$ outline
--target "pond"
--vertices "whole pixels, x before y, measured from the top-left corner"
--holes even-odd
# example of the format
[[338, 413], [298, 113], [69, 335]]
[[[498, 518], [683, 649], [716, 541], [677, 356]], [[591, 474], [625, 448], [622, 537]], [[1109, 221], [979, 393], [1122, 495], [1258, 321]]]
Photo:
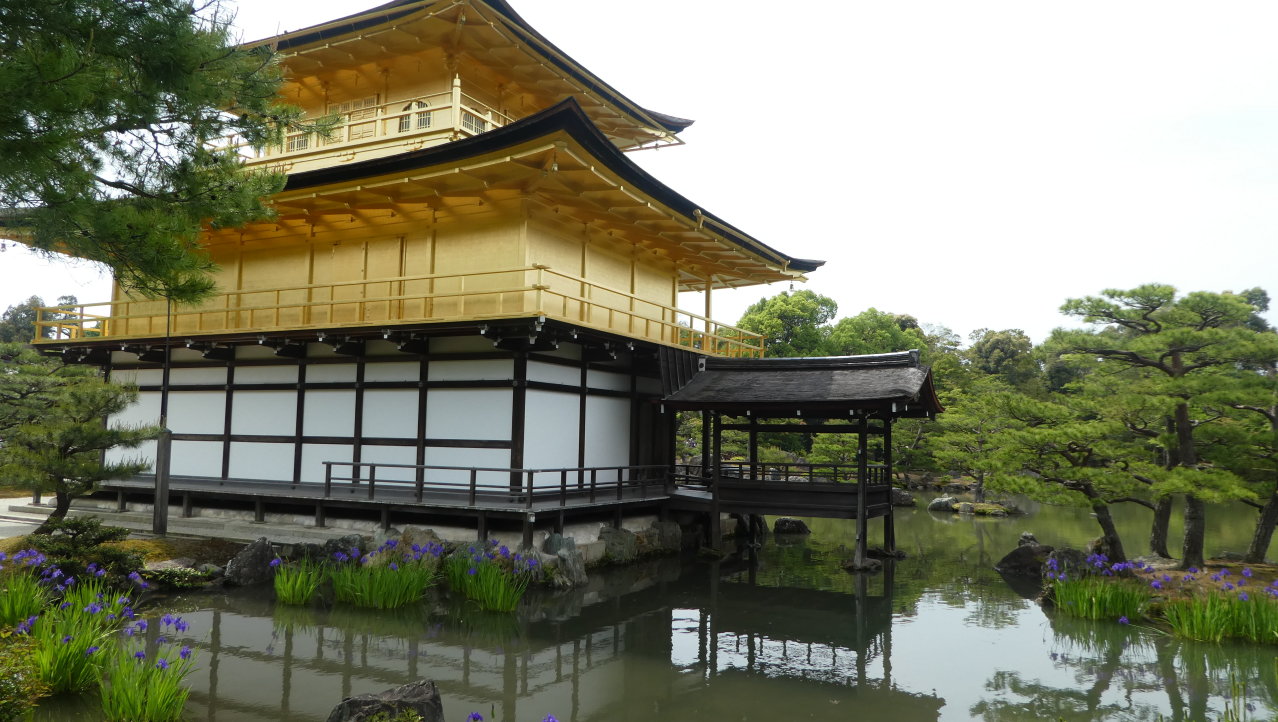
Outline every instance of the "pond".
[[[991, 568], [1028, 530], [1046, 544], [1079, 546], [1098, 532], [1086, 511], [1023, 504], [1029, 515], [1002, 519], [979, 519], [899, 509], [896, 538], [909, 557], [874, 575], [853, 575], [839, 569], [853, 544], [853, 522], [811, 519], [811, 537], [775, 539], [717, 562], [663, 559], [595, 575], [588, 589], [536, 596], [518, 615], [484, 615], [437, 599], [410, 610], [394, 612], [276, 607], [269, 593], [242, 590], [171, 597], [160, 611], [180, 612], [190, 623], [198, 655], [188, 719], [322, 721], [339, 699], [429, 677], [441, 686], [447, 718], [459, 722], [474, 710], [497, 722], [539, 722], [549, 713], [566, 722], [878, 719], [912, 720], [1088, 720], [1217, 719], [1231, 696], [1231, 682], [1246, 684], [1252, 719], [1271, 719], [1278, 699], [1275, 677], [1278, 647], [1181, 641], [1151, 629], [1080, 621], [1046, 613], [1031, 599], [1035, 585], [1011, 585]], [[1255, 512], [1242, 507], [1212, 508], [1208, 553], [1245, 549]], [[1143, 550], [1150, 514], [1134, 508], [1120, 510], [1119, 522], [1128, 549]], [[67, 701], [41, 707], [37, 720], [97, 719], [96, 708]]]

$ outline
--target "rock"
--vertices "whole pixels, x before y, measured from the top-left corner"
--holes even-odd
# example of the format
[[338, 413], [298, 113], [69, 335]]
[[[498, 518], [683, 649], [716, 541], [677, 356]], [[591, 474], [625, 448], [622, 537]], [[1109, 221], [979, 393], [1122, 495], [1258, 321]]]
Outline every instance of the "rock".
[[675, 521], [653, 521], [652, 527], [657, 531], [657, 544], [661, 551], [669, 553], [677, 552], [681, 549], [682, 543], [683, 532], [680, 526]]
[[189, 558], [178, 558], [176, 559], [145, 563], [144, 568], [148, 570], [178, 569], [183, 568], [194, 568], [194, 560]]
[[543, 551], [548, 554], [555, 555], [563, 548], [575, 549], [575, 540], [571, 537], [566, 537], [559, 533], [550, 533], [546, 538], [543, 544]]
[[365, 542], [362, 536], [356, 534], [352, 534], [328, 540], [323, 544], [323, 558], [331, 560], [335, 553], [340, 552], [353, 556], [362, 556], [365, 551]]
[[711, 560], [721, 560], [726, 556], [725, 552], [720, 549], [702, 546], [697, 551], [697, 556], [702, 559]]
[[1039, 544], [1028, 544], [1019, 546], [1008, 554], [996, 564], [995, 569], [1003, 574], [1015, 576], [1042, 577], [1043, 567], [1049, 556], [1055, 550], [1052, 546]]
[[370, 543], [370, 547], [374, 550], [381, 548], [386, 542], [394, 540], [398, 543], [401, 538], [402, 532], [392, 527], [384, 530], [380, 529], [373, 534]]
[[215, 564], [207, 563], [198, 566], [196, 569], [210, 579], [217, 579], [223, 577], [225, 573], [224, 568]]
[[433, 681], [421, 680], [376, 694], [366, 694], [344, 699], [335, 707], [327, 718], [327, 722], [367, 722], [380, 715], [385, 719], [394, 719], [402, 713], [410, 711], [417, 714], [423, 722], [445, 722], [441, 698], [437, 687]]
[[299, 560], [318, 561], [322, 561], [332, 558], [325, 551], [325, 547], [320, 544], [309, 542], [300, 544], [294, 545], [292, 549], [292, 558]]
[[1087, 561], [1087, 555], [1082, 551], [1075, 549], [1058, 549], [1051, 552], [1044, 564], [1043, 572], [1065, 573], [1068, 578], [1078, 578], [1089, 575], [1093, 571], [1093, 567]]
[[431, 543], [440, 544], [443, 542], [433, 529], [427, 527], [416, 525], [403, 525], [400, 544], [410, 549], [413, 545], [424, 547]]
[[1236, 552], [1224, 551], [1215, 557], [1215, 559], [1228, 562], [1242, 562], [1244, 559], [1244, 555]]
[[1039, 543], [1034, 534], [1027, 531], [1021, 533], [1018, 543], [1018, 546], [1034, 545], [1038, 545]]
[[970, 514], [974, 513], [976, 508], [972, 502], [960, 502], [955, 509], [958, 513], [965, 514]]
[[637, 542], [635, 534], [625, 529], [607, 526], [600, 529], [599, 540], [604, 543], [604, 559], [613, 563], [627, 563], [635, 560], [637, 556]]
[[891, 488], [891, 502], [893, 506], [904, 507], [913, 507], [917, 505], [917, 501], [913, 495], [903, 489]]
[[802, 520], [788, 517], [782, 517], [774, 520], [773, 532], [778, 535], [789, 534], [811, 534], [810, 530]]
[[225, 576], [226, 583], [233, 586], [246, 586], [268, 582], [272, 580], [274, 570], [270, 566], [271, 561], [275, 559], [274, 549], [270, 541], [265, 537], [259, 537], [234, 556], [226, 565]]
[[957, 498], [950, 496], [943, 496], [933, 499], [927, 506], [927, 511], [934, 511], [953, 512], [958, 502]]
[[566, 547], [560, 549], [555, 555], [558, 561], [556, 573], [554, 579], [559, 586], [578, 587], [586, 585], [590, 581], [586, 571], [584, 559], [580, 552], [573, 547]]
[[1104, 556], [1106, 560], [1113, 561], [1114, 559], [1113, 549], [1114, 545], [1111, 539], [1106, 536], [1101, 536], [1088, 542], [1085, 549], [1089, 555], [1096, 554]]
[[854, 559], [849, 559], [841, 562], [841, 566], [845, 571], [860, 572], [877, 571], [881, 569], [883, 564], [881, 560], [871, 557], [867, 555], [860, 564], [856, 563]]

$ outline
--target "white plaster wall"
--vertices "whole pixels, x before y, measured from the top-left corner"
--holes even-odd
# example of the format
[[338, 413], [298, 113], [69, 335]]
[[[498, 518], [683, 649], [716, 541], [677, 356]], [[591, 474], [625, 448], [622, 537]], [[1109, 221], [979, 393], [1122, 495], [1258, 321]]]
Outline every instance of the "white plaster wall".
[[170, 380], [171, 386], [203, 384], [225, 384], [227, 376], [227, 367], [208, 367], [186, 368], [175, 367], [171, 369]]
[[296, 391], [253, 391], [239, 390], [234, 393], [232, 413], [232, 433], [250, 435], [294, 435], [296, 431]]
[[365, 381], [416, 381], [419, 377], [419, 364], [415, 362], [383, 362], [379, 363], [370, 363], [365, 365]]
[[[416, 464], [416, 447], [371, 446], [366, 445], [361, 447], [361, 462], [412, 465]], [[377, 479], [414, 482], [416, 478], [415, 469], [386, 468], [377, 468]], [[366, 476], [368, 470], [363, 468], [361, 475]]]
[[[141, 386], [157, 386], [161, 385], [163, 378], [163, 373], [162, 369], [140, 369], [130, 372], [123, 372], [132, 375], [131, 382]], [[171, 372], [171, 383], [173, 377]]]
[[298, 377], [297, 367], [292, 365], [281, 365], [277, 366], [253, 366], [237, 367], [235, 371], [235, 384], [297, 383]]
[[418, 389], [367, 389], [364, 393], [363, 437], [415, 438], [417, 433]]
[[205, 441], [173, 441], [172, 448], [171, 474], [187, 476], [219, 477], [221, 473], [223, 444], [219, 442]]
[[592, 369], [588, 371], [587, 380], [588, 386], [591, 388], [629, 392], [630, 388], [630, 376], [626, 374], [601, 371]]
[[110, 423], [133, 426], [157, 424], [159, 420], [160, 408], [160, 392], [140, 392], [137, 402], [119, 414], [113, 415], [110, 419]]
[[231, 442], [230, 449], [229, 475], [233, 478], [241, 478], [290, 481], [293, 475], [293, 467], [294, 445], [286, 443]]
[[169, 428], [176, 433], [221, 434], [224, 429], [225, 403], [225, 393], [221, 391], [193, 391], [177, 392], [171, 391], [169, 398]]
[[587, 402], [585, 447], [585, 465], [589, 467], [610, 466], [623, 466], [629, 464], [630, 432], [630, 401], [626, 399], [605, 397], [588, 397]]
[[354, 432], [354, 416], [355, 392], [346, 390], [315, 390], [306, 392], [303, 423], [304, 435], [313, 436], [330, 436], [351, 437]]
[[575, 387], [580, 385], [580, 369], [567, 366], [530, 361], [527, 370], [528, 380], [570, 385]]
[[[524, 443], [524, 469], [569, 468], [576, 467], [578, 462], [579, 400], [578, 395], [535, 390], [528, 390], [526, 404], [528, 421], [525, 426]], [[559, 487], [559, 474], [539, 474], [533, 478], [537, 487]], [[569, 474], [569, 483], [576, 483], [577, 475]]]
[[432, 361], [428, 368], [428, 380], [433, 381], [507, 380], [513, 378], [514, 368], [512, 359], [491, 359], [490, 360], [450, 361]]
[[336, 382], [353, 383], [356, 379], [357, 364], [317, 364], [307, 366], [307, 383], [332, 383]]
[[[510, 469], [510, 451], [503, 449], [483, 449], [452, 447], [426, 447], [425, 452], [425, 464], [429, 466], [471, 467], [499, 469]], [[469, 472], [465, 470], [437, 470], [427, 470], [427, 481], [469, 484]], [[510, 476], [508, 472], [481, 472], [477, 476], [478, 483], [492, 485], [508, 484]]]
[[[300, 481], [305, 482], [323, 484], [325, 477], [325, 468], [322, 462], [328, 461], [339, 462], [351, 462], [353, 449], [351, 445], [339, 444], [304, 444], [302, 450], [302, 460]], [[333, 471], [335, 476], [347, 477], [351, 475], [349, 466], [334, 466]]]
[[480, 440], [510, 440], [512, 405], [512, 391], [503, 389], [435, 389], [430, 391], [427, 406], [426, 436], [430, 438]]

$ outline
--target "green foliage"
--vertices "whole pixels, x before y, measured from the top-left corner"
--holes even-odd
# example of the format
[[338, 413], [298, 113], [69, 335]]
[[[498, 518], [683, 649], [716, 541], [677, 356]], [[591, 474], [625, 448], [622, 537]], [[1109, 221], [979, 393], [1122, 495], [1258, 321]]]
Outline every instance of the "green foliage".
[[32, 654], [35, 644], [31, 639], [23, 637], [0, 638], [0, 722], [9, 722], [25, 718], [30, 709], [34, 707], [37, 700], [49, 693], [48, 687], [39, 679]]
[[[190, 690], [183, 683], [193, 669], [195, 656], [189, 646], [178, 647], [174, 642], [162, 643], [149, 651], [135, 626], [124, 642], [113, 647], [107, 655], [102, 671], [99, 690], [104, 719], [114, 722], [168, 722], [181, 719]], [[167, 616], [161, 620], [161, 634], [168, 633], [167, 627], [173, 627], [173, 632], [185, 631], [185, 623], [179, 618]]]
[[100, 673], [100, 655], [111, 646], [110, 636], [118, 626], [117, 620], [127, 616], [124, 610], [128, 603], [127, 599], [112, 594], [95, 578], [78, 583], [65, 591], [61, 604], [49, 608], [31, 625], [29, 635], [38, 643], [33, 655], [40, 679], [55, 692], [81, 692], [96, 686]]
[[273, 580], [273, 584], [277, 600], [282, 604], [298, 606], [309, 604], [325, 576], [323, 568], [317, 563], [307, 560], [297, 562], [277, 565]]
[[452, 589], [477, 603], [484, 610], [505, 612], [514, 611], [530, 583], [541, 571], [536, 559], [516, 553], [512, 554], [505, 546], [501, 546], [493, 539], [487, 544], [473, 544], [466, 548], [456, 550], [445, 559], [444, 573]]
[[33, 247], [48, 252], [64, 252], [109, 264], [122, 285], [149, 295], [192, 301], [213, 291], [209, 261], [196, 242], [202, 226], [233, 227], [271, 215], [261, 198], [282, 188], [283, 175], [246, 171], [237, 150], [220, 140], [234, 134], [255, 149], [280, 142], [284, 129], [297, 126], [300, 111], [279, 102], [280, 71], [269, 48], [238, 48], [233, 40], [228, 17], [215, 5], [163, 0], [78, 0], [74, 2], [7, 3], [0, 17], [0, 47], [6, 60], [0, 70], [0, 154], [6, 161], [0, 172], [0, 209]]
[[138, 554], [108, 544], [126, 539], [130, 533], [128, 529], [117, 527], [103, 526], [101, 518], [90, 516], [50, 520], [46, 525], [48, 533], [30, 535], [26, 540], [27, 545], [43, 553], [48, 559], [49, 565], [54, 566], [72, 576], [82, 576], [91, 563], [117, 577], [122, 577], [142, 568], [142, 561]]
[[870, 308], [856, 315], [840, 319], [830, 330], [827, 349], [831, 355], [850, 355], [888, 353], [925, 348], [927, 344], [923, 331], [913, 317], [882, 312], [874, 308]]
[[135, 448], [158, 434], [157, 428], [135, 428], [103, 423], [102, 419], [122, 412], [137, 400], [137, 388], [104, 381], [95, 369], [64, 366], [15, 344], [0, 345], [0, 436], [5, 442], [0, 448], [0, 485], [39, 489], [56, 495], [56, 506], [50, 518], [54, 520], [64, 517], [73, 498], [93, 490], [99, 481], [130, 476], [150, 467], [142, 461], [105, 462], [101, 452], [118, 447]]
[[422, 722], [423, 718], [411, 709], [405, 709], [400, 711], [392, 717], [389, 712], [380, 712], [368, 718], [368, 722]]
[[414, 544], [411, 550], [400, 550], [395, 540], [389, 540], [376, 551], [358, 558], [339, 554], [328, 574], [337, 601], [374, 609], [393, 609], [418, 601], [435, 582], [439, 573], [441, 546], [432, 543], [423, 548]]
[[1176, 635], [1202, 641], [1218, 642], [1226, 638], [1235, 638], [1259, 643], [1278, 644], [1278, 601], [1259, 593], [1254, 595], [1213, 593], [1202, 597], [1170, 600], [1163, 605], [1161, 614]]
[[140, 573], [141, 578], [158, 590], [186, 590], [203, 588], [209, 582], [209, 575], [196, 569], [186, 568], [147, 569]]
[[0, 629], [11, 629], [28, 619], [39, 614], [44, 609], [51, 599], [47, 585], [42, 584], [33, 570], [24, 567], [6, 568], [0, 579]]
[[970, 334], [972, 345], [967, 349], [966, 356], [973, 368], [983, 374], [997, 377], [1011, 387], [1028, 390], [1039, 377], [1040, 371], [1030, 338], [1020, 329], [993, 331], [989, 329], [980, 329]]
[[764, 337], [765, 355], [771, 357], [819, 356], [829, 355], [827, 344], [829, 333], [828, 324], [837, 312], [837, 304], [831, 299], [808, 290], [784, 292], [770, 298], [763, 299], [749, 306], [737, 325], [742, 329], [760, 334]]
[[[46, 327], [37, 331], [38, 309], [46, 305], [39, 296], [32, 296], [24, 302], [9, 306], [4, 313], [0, 315], [0, 344], [9, 343], [27, 344], [38, 337], [52, 337], [52, 329]], [[76, 296], [63, 296], [58, 299], [57, 306], [75, 306], [77, 302]], [[63, 315], [59, 313], [46, 315], [46, 321], [56, 320]]]
[[1094, 620], [1117, 620], [1121, 618], [1138, 619], [1143, 613], [1144, 608], [1151, 598], [1146, 589], [1128, 581], [1088, 576], [1078, 579], [1052, 581], [1050, 590], [1056, 609], [1067, 615]]

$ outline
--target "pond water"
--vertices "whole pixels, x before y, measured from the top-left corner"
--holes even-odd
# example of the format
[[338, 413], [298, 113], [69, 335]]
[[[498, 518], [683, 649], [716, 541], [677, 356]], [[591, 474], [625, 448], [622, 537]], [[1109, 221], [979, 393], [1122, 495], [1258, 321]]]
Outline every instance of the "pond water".
[[[813, 519], [810, 538], [769, 539], [759, 550], [744, 549], [720, 562], [664, 559], [596, 575], [588, 589], [532, 597], [518, 615], [484, 615], [437, 598], [408, 611], [276, 607], [268, 593], [241, 591], [171, 597], [155, 612], [176, 611], [189, 621], [200, 664], [192, 676], [188, 720], [322, 720], [343, 696], [382, 690], [423, 677], [439, 682], [448, 720], [459, 722], [474, 710], [497, 722], [539, 722], [550, 713], [563, 722], [795, 720], [1094, 720], [1217, 720], [1231, 694], [1231, 680], [1246, 684], [1252, 719], [1272, 719], [1278, 700], [1276, 646], [1197, 644], [1138, 627], [1079, 621], [1046, 613], [1031, 600], [1035, 586], [1011, 585], [991, 568], [1029, 530], [1046, 544], [1079, 546], [1098, 531], [1086, 511], [1024, 505], [1029, 515], [989, 520], [898, 509], [897, 539], [909, 557], [871, 575], [851, 575], [838, 567], [853, 544], [853, 522]], [[1244, 550], [1255, 513], [1245, 508], [1212, 508], [1208, 553]], [[1135, 508], [1120, 510], [1119, 522], [1128, 549], [1143, 551], [1150, 514]], [[36, 720], [98, 719], [90, 700], [46, 704]]]

